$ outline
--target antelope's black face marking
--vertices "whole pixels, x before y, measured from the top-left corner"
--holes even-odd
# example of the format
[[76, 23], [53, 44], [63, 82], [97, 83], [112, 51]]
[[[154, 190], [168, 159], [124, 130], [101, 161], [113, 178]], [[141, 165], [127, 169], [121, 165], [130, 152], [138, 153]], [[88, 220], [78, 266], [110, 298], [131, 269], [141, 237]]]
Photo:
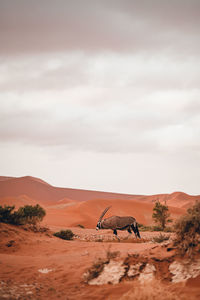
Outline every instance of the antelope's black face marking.
[[101, 229], [101, 222], [98, 222], [96, 227], [96, 231], [97, 230]]

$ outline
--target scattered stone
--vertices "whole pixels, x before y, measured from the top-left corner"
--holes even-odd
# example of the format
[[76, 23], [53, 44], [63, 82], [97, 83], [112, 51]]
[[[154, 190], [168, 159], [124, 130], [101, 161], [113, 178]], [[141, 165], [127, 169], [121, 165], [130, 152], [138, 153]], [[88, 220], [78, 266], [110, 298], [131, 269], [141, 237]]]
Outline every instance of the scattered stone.
[[45, 268], [44, 269], [40, 269], [37, 271], [43, 274], [46, 274], [53, 271], [53, 269], [49, 269]]
[[173, 274], [172, 278], [172, 282], [176, 283], [185, 281], [190, 278], [194, 278], [200, 275], [200, 259], [197, 260], [192, 262], [188, 260], [186, 260], [182, 262], [178, 261], [174, 261], [169, 267], [169, 271]]
[[9, 242], [5, 245], [8, 247], [12, 247], [15, 243], [15, 241], [13, 240], [9, 240], [11, 241], [7, 241]]

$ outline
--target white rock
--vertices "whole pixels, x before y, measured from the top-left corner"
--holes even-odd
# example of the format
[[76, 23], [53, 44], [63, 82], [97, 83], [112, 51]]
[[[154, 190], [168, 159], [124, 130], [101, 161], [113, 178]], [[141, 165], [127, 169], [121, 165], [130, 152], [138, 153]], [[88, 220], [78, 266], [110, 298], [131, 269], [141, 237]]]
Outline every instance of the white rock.
[[101, 285], [110, 283], [115, 284], [119, 283], [120, 278], [124, 275], [125, 271], [125, 266], [122, 266], [123, 262], [110, 261], [109, 263], [105, 265], [103, 270], [101, 274], [96, 278], [92, 279], [89, 283], [91, 285]]
[[139, 264], [131, 265], [130, 267], [127, 274], [129, 277], [139, 275], [140, 273], [140, 268], [142, 264], [143, 263], [137, 263]]
[[54, 270], [50, 269], [45, 268], [43, 269], [39, 269], [38, 272], [45, 274], [46, 274], [53, 271]]
[[154, 265], [152, 264], [147, 264], [143, 270], [140, 274], [139, 279], [140, 282], [142, 283], [153, 280], [154, 278], [154, 273], [156, 270]]
[[185, 281], [190, 278], [194, 278], [200, 275], [200, 259], [193, 262], [186, 260], [182, 262], [174, 261], [169, 267], [169, 271], [173, 274], [172, 281], [173, 283], [181, 282]]

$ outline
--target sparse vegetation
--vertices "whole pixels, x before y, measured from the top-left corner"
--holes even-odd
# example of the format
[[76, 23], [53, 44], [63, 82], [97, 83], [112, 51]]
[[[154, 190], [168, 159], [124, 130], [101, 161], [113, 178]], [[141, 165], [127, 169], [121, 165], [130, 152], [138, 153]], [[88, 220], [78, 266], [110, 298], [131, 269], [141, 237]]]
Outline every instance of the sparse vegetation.
[[171, 226], [172, 227], [166, 226], [164, 230], [164, 232], [174, 232], [174, 228], [175, 227]]
[[120, 254], [120, 252], [118, 251], [111, 251], [109, 246], [108, 249], [106, 251], [106, 257], [104, 258], [98, 258], [93, 264], [90, 269], [88, 269], [84, 276], [85, 281], [88, 282], [93, 279], [98, 277], [103, 270], [105, 265], [109, 263], [111, 259], [113, 259], [119, 256]]
[[0, 206], [0, 222], [3, 223], [11, 223], [13, 214], [13, 210], [15, 209], [15, 206], [7, 206], [5, 205], [4, 207]]
[[62, 239], [67, 240], [72, 240], [74, 236], [74, 234], [71, 230], [67, 229], [68, 230], [62, 230], [58, 232], [54, 233], [54, 237], [55, 236]]
[[16, 225], [35, 224], [43, 220], [43, 219], [46, 214], [45, 210], [38, 204], [34, 206], [28, 205], [23, 206], [25, 207], [21, 207], [16, 211], [14, 211], [15, 207], [16, 206], [3, 206], [5, 207], [0, 206], [0, 222], [5, 223]]
[[115, 258], [119, 256], [120, 256], [120, 251], [113, 251], [109, 250], [112, 248], [110, 247], [109, 246], [106, 252], [106, 257], [109, 262], [110, 260]]
[[83, 229], [85, 228], [84, 225], [80, 224], [78, 224], [77, 227], [79, 227]]
[[84, 278], [86, 282], [88, 282], [95, 278], [97, 278], [102, 271], [103, 271], [104, 267], [105, 264], [109, 262], [108, 261], [100, 258], [94, 262], [90, 269], [89, 268], [85, 274]]
[[197, 201], [193, 207], [187, 210], [187, 214], [181, 217], [175, 224], [175, 229], [176, 235], [175, 244], [178, 248], [181, 253], [183, 254], [187, 253], [190, 255], [192, 255], [195, 249], [200, 252], [200, 201]]
[[152, 241], [153, 239], [153, 242], [160, 243], [161, 243], [165, 241], [169, 240], [169, 235], [165, 235], [161, 233], [160, 232], [159, 236], [153, 237]]
[[138, 227], [141, 232], [148, 231], [152, 231], [152, 226], [149, 226], [138, 223]]
[[173, 221], [169, 218], [170, 216], [170, 212], [169, 214], [168, 206], [166, 205], [161, 204], [158, 200], [154, 205], [152, 217], [154, 220], [154, 222], [158, 223], [162, 230], [164, 230], [168, 222], [172, 222]]
[[141, 224], [138, 224], [138, 226], [141, 232], [149, 231], [153, 232], [154, 231], [160, 231], [169, 232], [173, 232], [173, 228], [171, 227], [167, 227], [167, 225], [164, 229], [164, 230], [161, 228], [162, 227], [157, 225], [153, 226], [149, 226]]

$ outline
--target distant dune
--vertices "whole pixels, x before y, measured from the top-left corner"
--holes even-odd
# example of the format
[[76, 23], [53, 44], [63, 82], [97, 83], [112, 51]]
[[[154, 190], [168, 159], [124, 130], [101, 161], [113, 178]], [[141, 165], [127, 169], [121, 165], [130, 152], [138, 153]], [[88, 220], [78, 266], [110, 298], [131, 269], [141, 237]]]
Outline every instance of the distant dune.
[[40, 179], [28, 176], [16, 178], [10, 178], [6, 181], [4, 176], [2, 181], [0, 178], [0, 197], [5, 197], [9, 196], [14, 197], [22, 195], [26, 195], [31, 198], [35, 200], [40, 201], [45, 204], [50, 204], [61, 199], [66, 198], [73, 200], [80, 201], [84, 201], [88, 200], [101, 198], [112, 199], [137, 199], [142, 196], [123, 194], [94, 191], [76, 189], [55, 187], [45, 182]]
[[55, 187], [40, 179], [28, 176], [19, 178], [5, 177], [1, 176], [0, 179], [0, 204], [13, 205], [17, 208], [26, 204], [34, 205], [37, 203], [46, 208], [47, 214], [44, 220], [45, 223], [50, 226], [72, 227], [81, 224], [88, 228], [94, 228], [100, 215], [104, 208], [111, 205], [112, 206], [105, 217], [112, 215], [131, 215], [135, 217], [139, 223], [148, 224], [152, 224], [152, 210], [155, 202], [159, 201], [168, 205], [170, 210], [171, 216], [175, 219], [184, 213], [186, 209], [194, 204], [196, 200], [200, 199], [200, 196], [192, 196], [181, 192], [177, 192], [170, 194], [161, 194], [149, 196], [112, 193], [65, 188]]
[[[106, 207], [111, 206], [110, 210], [109, 210], [105, 216], [105, 218], [114, 215], [125, 216], [123, 215], [134, 216], [138, 222], [147, 225], [153, 224], [152, 215], [153, 203], [146, 203], [134, 200], [109, 199], [100, 199], [98, 200], [90, 200], [82, 202], [73, 202], [66, 206], [61, 209], [57, 206], [50, 206], [46, 207], [47, 213], [45, 220], [46, 223], [52, 226], [65, 227], [63, 226], [75, 227], [80, 224], [88, 228], [95, 228], [98, 220], [102, 212]], [[177, 219], [181, 215], [185, 213], [185, 209], [170, 207], [170, 211], [172, 219]]]

